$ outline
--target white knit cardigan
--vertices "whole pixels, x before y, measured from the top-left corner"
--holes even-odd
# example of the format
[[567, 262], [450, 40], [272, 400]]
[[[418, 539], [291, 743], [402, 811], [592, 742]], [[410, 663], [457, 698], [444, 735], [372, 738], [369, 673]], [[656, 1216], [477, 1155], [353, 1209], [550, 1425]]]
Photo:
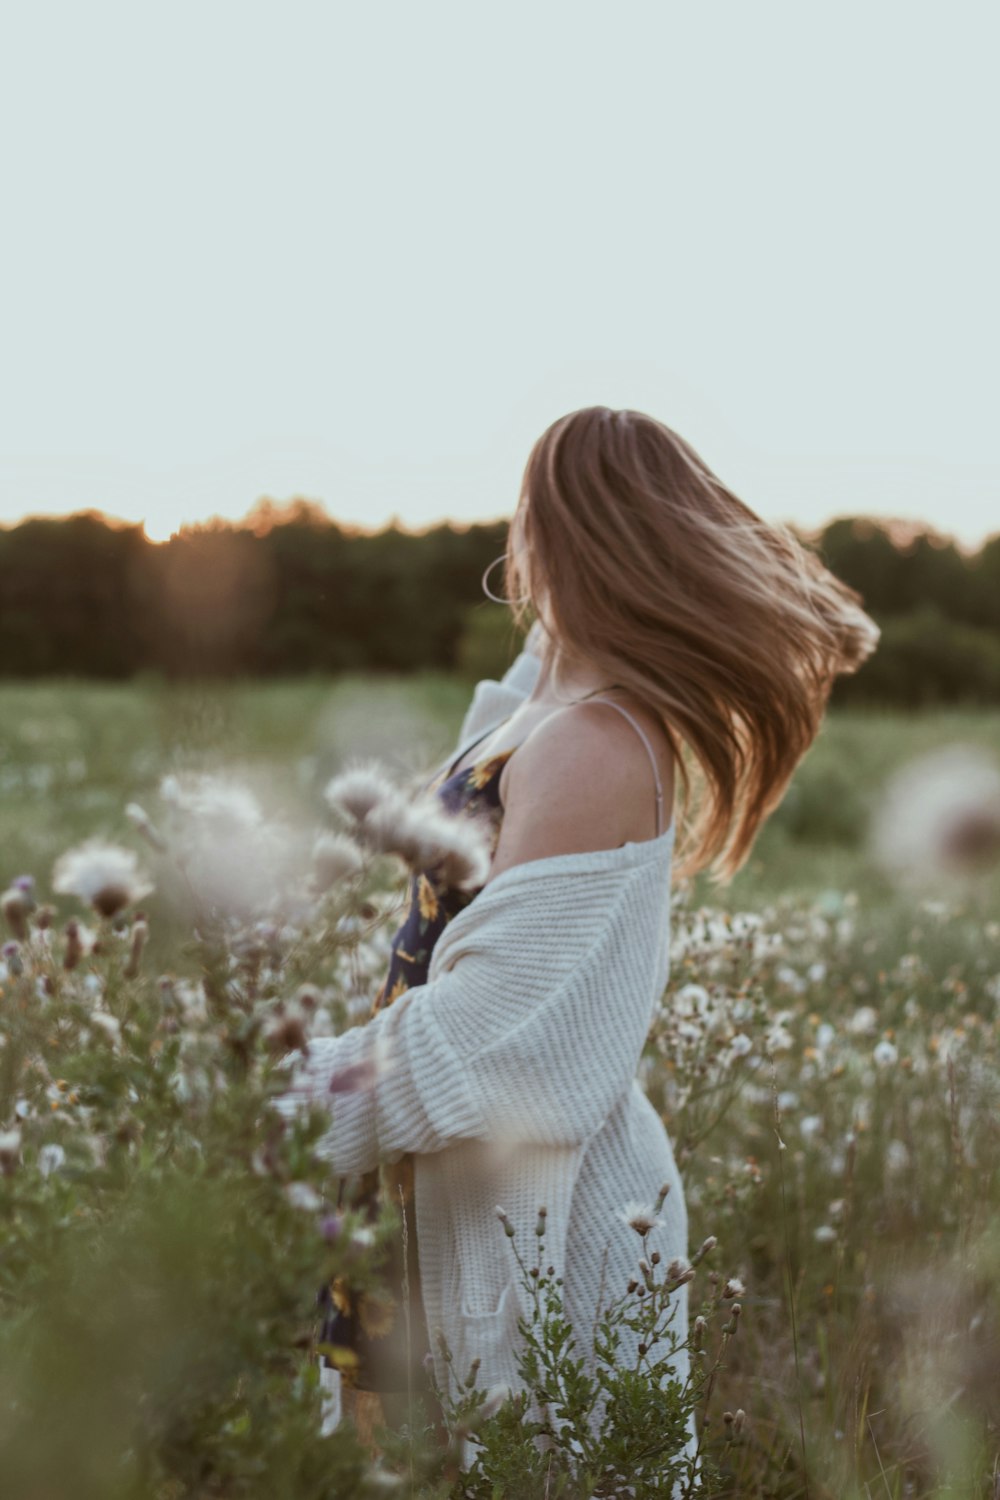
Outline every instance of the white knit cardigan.
[[[667, 1132], [635, 1077], [652, 1017], [668, 978], [673, 820], [665, 834], [650, 840], [538, 859], [505, 868], [448, 922], [433, 950], [426, 983], [407, 990], [377, 1016], [335, 1038], [315, 1038], [277, 1106], [287, 1118], [309, 1100], [324, 1100], [333, 1120], [316, 1149], [341, 1176], [362, 1173], [415, 1152], [414, 1197], [422, 1291], [436, 1378], [443, 1391], [466, 1377], [473, 1357], [480, 1356], [479, 1385], [520, 1389], [518, 1315], [530, 1318], [530, 1301], [496, 1207], [506, 1210], [527, 1267], [537, 1261], [536, 1210], [547, 1208], [544, 1260], [563, 1278], [564, 1309], [577, 1337], [574, 1353], [594, 1369], [592, 1338], [597, 1308], [621, 1296], [637, 1270], [643, 1242], [622, 1216], [628, 1202], [653, 1203], [664, 1182], [671, 1188], [645, 1251], [660, 1250], [664, 1263], [688, 1253], [684, 1195]], [[516, 708], [531, 691], [541, 663], [523, 651], [501, 681], [480, 681], [462, 726], [459, 752]], [[375, 1082], [362, 1092], [328, 1094], [332, 1073], [374, 1062]], [[687, 1333], [687, 1288], [679, 1289], [673, 1325], [683, 1339]], [[619, 1359], [635, 1365], [635, 1336], [623, 1328]], [[439, 1328], [453, 1351], [452, 1377], [437, 1344]], [[681, 1351], [673, 1370], [684, 1379], [688, 1357]]]

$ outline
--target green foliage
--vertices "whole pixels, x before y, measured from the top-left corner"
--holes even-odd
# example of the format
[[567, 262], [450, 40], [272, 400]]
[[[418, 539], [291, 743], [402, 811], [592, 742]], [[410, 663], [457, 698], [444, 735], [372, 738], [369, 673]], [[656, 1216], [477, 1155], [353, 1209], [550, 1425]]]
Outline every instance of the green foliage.
[[870, 702], [896, 705], [916, 709], [959, 703], [1000, 704], [1000, 630], [968, 625], [946, 618], [937, 605], [925, 604], [908, 614], [884, 619], [878, 649], [856, 676], [838, 679], [834, 700], [838, 703]]
[[[240, 526], [217, 522], [183, 530], [162, 545], [151, 544], [140, 527], [115, 527], [94, 511], [59, 520], [31, 520], [0, 531], [0, 677], [85, 676], [125, 679], [143, 671], [179, 678], [456, 670], [466, 679], [503, 673], [516, 647], [507, 607], [487, 602], [481, 586], [483, 571], [506, 546], [508, 524], [444, 525], [413, 534], [392, 525], [377, 533], [356, 533], [340, 527], [318, 507], [299, 501], [283, 509], [264, 503]], [[815, 548], [833, 573], [856, 588], [885, 633], [880, 647], [857, 674], [834, 683], [834, 703], [1000, 703], [1000, 537], [991, 538], [971, 557], [931, 532], [848, 517], [832, 523], [806, 545]]]
[[[283, 1083], [274, 1062], [291, 1028], [350, 1025], [347, 998], [372, 994], [384, 971], [386, 919], [395, 914], [397, 869], [372, 866], [302, 907], [298, 889], [276, 883], [274, 910], [247, 929], [169, 906], [165, 854], [148, 911], [154, 935], [133, 968], [139, 920], [84, 916], [90, 939], [71, 964], [68, 928], [39, 898], [19, 932], [15, 907], [0, 967], [0, 1487], [3, 1500], [205, 1500], [211, 1496], [316, 1500], [395, 1493], [425, 1500], [619, 1493], [665, 1494], [695, 1397], [705, 1494], [754, 1500], [815, 1496], [991, 1500], [1000, 1420], [1000, 1152], [1000, 869], [955, 883], [936, 873], [925, 896], [880, 885], [824, 798], [876, 799], [882, 778], [904, 759], [960, 738], [996, 747], [996, 714], [891, 715], [872, 712], [833, 714], [799, 773], [804, 794], [782, 828], [772, 819], [728, 911], [701, 899], [697, 883], [672, 890], [671, 978], [639, 1064], [640, 1084], [669, 1131], [685, 1185], [692, 1245], [711, 1233], [747, 1289], [725, 1295], [709, 1271], [689, 1337], [691, 1389], [675, 1389], [651, 1339], [639, 1368], [623, 1355], [641, 1320], [656, 1306], [652, 1293], [602, 1319], [592, 1351], [583, 1349], [539, 1256], [521, 1366], [526, 1392], [490, 1411], [490, 1395], [470, 1386], [452, 1407], [444, 1445], [425, 1402], [382, 1434], [375, 1459], [347, 1422], [322, 1436], [315, 1289], [337, 1273], [379, 1292], [396, 1215], [363, 1222], [321, 1157], [322, 1111], [281, 1129], [268, 1104]], [[3, 881], [49, 865], [51, 852], [91, 830], [122, 832], [133, 767], [149, 778], [172, 766], [171, 722], [199, 770], [237, 748], [262, 787], [322, 748], [336, 715], [323, 687], [304, 682], [201, 693], [182, 686], [7, 685], [0, 752], [5, 783]], [[468, 693], [441, 677], [398, 706], [386, 743], [417, 743], [426, 717], [440, 714], [439, 743], [449, 743]], [[404, 686], [355, 683], [337, 705], [345, 735]], [[722, 1317], [736, 1294], [744, 1308], [737, 1338]], [[299, 790], [305, 804], [315, 797], [314, 766]], [[456, 1457], [467, 1441], [473, 1462], [461, 1472]]]
[[521, 648], [522, 640], [514, 626], [508, 608], [495, 603], [486, 602], [472, 606], [465, 611], [463, 631], [459, 641], [456, 662], [457, 671], [466, 680], [474, 683], [484, 678], [500, 679], [513, 661]]
[[[698, 1454], [693, 1421], [735, 1331], [737, 1319], [718, 1291], [700, 1310], [705, 1319], [726, 1316], [714, 1365], [708, 1367], [688, 1330], [676, 1327], [676, 1291], [692, 1279], [695, 1268], [686, 1261], [662, 1271], [646, 1262], [643, 1282], [602, 1309], [592, 1340], [592, 1359], [574, 1353], [578, 1342], [563, 1310], [562, 1279], [544, 1266], [544, 1213], [540, 1214], [533, 1265], [529, 1267], [510, 1241], [532, 1313], [518, 1321], [522, 1341], [517, 1360], [520, 1388], [491, 1415], [489, 1393], [468, 1378], [461, 1398], [442, 1400], [452, 1431], [469, 1435], [476, 1450], [473, 1462], [453, 1493], [462, 1500], [491, 1500], [497, 1495], [539, 1500], [555, 1495], [574, 1500], [629, 1494], [636, 1500], [711, 1495], [716, 1472], [713, 1462]], [[631, 1331], [639, 1352], [634, 1366], [622, 1359], [623, 1328]], [[692, 1358], [691, 1373], [682, 1381], [675, 1371], [681, 1350]]]

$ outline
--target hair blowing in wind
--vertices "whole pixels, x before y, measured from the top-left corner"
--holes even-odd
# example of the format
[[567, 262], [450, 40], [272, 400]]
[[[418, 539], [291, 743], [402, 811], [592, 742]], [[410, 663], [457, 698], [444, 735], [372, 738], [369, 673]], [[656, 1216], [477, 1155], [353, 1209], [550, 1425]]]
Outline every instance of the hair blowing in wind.
[[577, 410], [552, 423], [535, 442], [526, 464], [505, 567], [505, 588], [519, 627], [532, 605], [548, 630], [544, 648], [572, 664], [582, 659], [634, 693], [660, 716], [674, 751], [683, 788], [675, 850], [679, 877], [709, 866], [715, 884], [726, 884], [747, 860], [760, 824], [781, 800], [795, 768], [819, 731], [834, 678], [857, 670], [878, 645], [879, 628], [863, 609], [861, 595], [834, 576], [786, 526], [764, 522], [719, 480], [690, 444], [662, 422], [643, 413], [597, 406]]

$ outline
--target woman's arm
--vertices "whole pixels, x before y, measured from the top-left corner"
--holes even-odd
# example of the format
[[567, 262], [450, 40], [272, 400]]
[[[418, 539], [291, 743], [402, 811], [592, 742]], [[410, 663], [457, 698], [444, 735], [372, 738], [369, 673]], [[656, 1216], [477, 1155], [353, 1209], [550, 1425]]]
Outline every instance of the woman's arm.
[[559, 879], [525, 881], [477, 925], [468, 923], [447, 952], [447, 965], [431, 981], [405, 992], [370, 1021], [339, 1036], [313, 1039], [307, 1057], [296, 1063], [289, 1090], [271, 1103], [288, 1120], [315, 1102], [331, 1114], [330, 1128], [314, 1148], [340, 1176], [366, 1172], [407, 1152], [431, 1153], [463, 1140], [523, 1141], [555, 1146], [579, 1146], [597, 1131], [634, 1077], [648, 1029], [650, 984], [642, 951], [630, 951], [628, 927], [637, 916], [628, 884], [612, 869], [576, 875], [569, 887]]

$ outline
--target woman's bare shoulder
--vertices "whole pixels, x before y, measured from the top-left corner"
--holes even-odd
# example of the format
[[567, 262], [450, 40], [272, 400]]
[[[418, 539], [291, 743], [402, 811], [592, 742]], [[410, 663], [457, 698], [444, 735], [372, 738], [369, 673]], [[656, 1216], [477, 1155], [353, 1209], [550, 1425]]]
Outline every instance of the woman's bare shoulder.
[[[512, 865], [557, 854], [618, 847], [626, 841], [655, 837], [655, 782], [650, 757], [636, 730], [621, 714], [603, 704], [587, 702], [558, 708], [534, 728], [507, 763], [501, 785], [504, 814], [490, 879]], [[627, 709], [641, 723], [661, 766], [669, 769], [669, 757], [664, 758], [662, 728], [657, 732], [648, 712], [641, 717], [630, 702]], [[660, 769], [664, 795], [664, 827], [669, 815], [673, 788]]]

